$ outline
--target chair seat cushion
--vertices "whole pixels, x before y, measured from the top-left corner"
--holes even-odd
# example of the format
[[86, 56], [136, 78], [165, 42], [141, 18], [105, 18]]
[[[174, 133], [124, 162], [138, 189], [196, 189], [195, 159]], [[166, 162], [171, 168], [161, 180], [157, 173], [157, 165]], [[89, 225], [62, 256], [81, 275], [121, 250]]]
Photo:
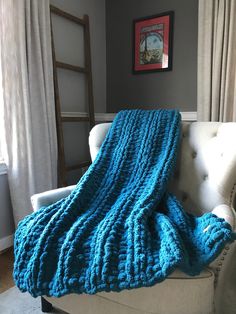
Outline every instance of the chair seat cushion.
[[114, 314], [139, 314], [137, 313], [170, 314], [203, 314], [212, 313], [214, 276], [212, 271], [206, 269], [198, 276], [192, 277], [185, 274], [178, 270], [175, 271], [164, 281], [151, 287], [128, 290], [124, 290], [120, 292], [109, 292], [111, 293], [102, 292], [95, 295], [79, 295], [73, 294], [58, 298], [46, 298], [56, 306], [72, 314], [75, 313], [80, 314], [84, 313], [89, 314], [109, 314], [108, 309]]

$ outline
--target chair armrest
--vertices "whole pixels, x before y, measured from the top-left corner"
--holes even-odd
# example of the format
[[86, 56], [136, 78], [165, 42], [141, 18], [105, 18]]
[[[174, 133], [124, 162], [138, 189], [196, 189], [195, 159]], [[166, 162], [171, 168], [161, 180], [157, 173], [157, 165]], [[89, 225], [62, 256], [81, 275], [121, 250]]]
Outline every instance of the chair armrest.
[[[236, 242], [231, 242], [233, 243], [228, 243], [223, 249], [220, 255], [209, 265], [212, 270], [214, 271], [215, 275], [215, 286], [220, 285], [224, 285], [224, 281], [225, 275], [228, 271], [230, 273], [229, 269], [228, 269], [231, 263], [236, 250]], [[236, 227], [236, 218], [235, 211], [229, 206], [225, 204], [223, 204], [216, 206], [212, 211], [212, 213], [221, 218], [224, 218], [226, 222], [228, 222], [231, 226], [232, 230], [235, 231]], [[217, 296], [219, 292], [220, 294], [221, 296], [221, 289], [217, 288]]]
[[[228, 308], [232, 302], [231, 290], [234, 285], [235, 262], [236, 246], [236, 241], [232, 242], [233, 243], [228, 243], [223, 249], [220, 255], [209, 265], [210, 269], [214, 272], [215, 276], [215, 280], [214, 284], [215, 288], [215, 298], [214, 296], [215, 303], [215, 307], [220, 310], [216, 312], [221, 314], [221, 310]], [[224, 218], [231, 226], [233, 231], [236, 232], [236, 217], [234, 209], [227, 205], [223, 204], [215, 207], [211, 212], [221, 218]], [[225, 313], [228, 313], [226, 309]], [[224, 292], [227, 291], [227, 293]]]
[[231, 226], [233, 231], [236, 227], [236, 219], [235, 214], [231, 207], [225, 204], [223, 204], [216, 206], [212, 211], [212, 213], [221, 218], [224, 218], [226, 222], [228, 222]]
[[41, 207], [50, 205], [54, 203], [63, 198], [67, 197], [75, 187], [75, 185], [71, 186], [70, 186], [52, 190], [41, 193], [36, 194], [31, 197], [31, 201], [33, 208], [34, 211], [36, 211], [41, 208]]

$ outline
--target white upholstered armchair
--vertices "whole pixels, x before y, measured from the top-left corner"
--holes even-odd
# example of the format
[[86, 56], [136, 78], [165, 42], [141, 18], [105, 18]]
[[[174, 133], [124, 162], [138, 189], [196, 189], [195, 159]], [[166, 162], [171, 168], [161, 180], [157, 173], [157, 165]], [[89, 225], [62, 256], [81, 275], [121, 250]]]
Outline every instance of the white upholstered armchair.
[[[177, 270], [163, 282], [151, 287], [119, 292], [101, 293], [94, 295], [79, 295], [73, 294], [58, 298], [47, 298], [43, 300], [43, 311], [50, 311], [50, 305], [47, 301], [67, 312], [73, 314], [151, 314], [208, 314], [212, 313], [223, 314], [231, 314], [236, 313], [236, 245], [233, 243], [226, 246], [220, 256], [206, 269], [199, 276], [191, 277]], [[236, 228], [235, 208], [236, 180], [236, 123], [195, 122], [190, 124], [183, 122], [182, 127], [182, 139], [178, 163], [174, 177], [171, 183], [171, 188], [182, 203], [185, 210], [196, 215], [201, 215], [205, 212], [213, 211], [217, 215], [224, 218], [231, 224], [232, 228]], [[43, 206], [48, 205], [68, 195], [74, 187], [72, 186], [39, 194], [32, 196], [32, 203], [35, 211]], [[95, 126], [90, 133], [89, 143], [92, 160], [94, 160], [110, 126], [109, 122]]]

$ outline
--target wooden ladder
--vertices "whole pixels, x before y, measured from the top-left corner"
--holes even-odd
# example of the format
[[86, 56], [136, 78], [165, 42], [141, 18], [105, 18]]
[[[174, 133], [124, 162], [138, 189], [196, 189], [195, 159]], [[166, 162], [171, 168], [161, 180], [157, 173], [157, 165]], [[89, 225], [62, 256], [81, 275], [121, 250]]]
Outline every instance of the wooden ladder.
[[[69, 171], [80, 169], [89, 166], [91, 162], [87, 161], [81, 162], [75, 165], [70, 166], [66, 166], [65, 155], [64, 143], [63, 128], [63, 122], [89, 122], [90, 129], [94, 126], [95, 122], [94, 110], [93, 89], [91, 59], [90, 34], [89, 25], [89, 19], [88, 15], [84, 15], [83, 18], [79, 18], [68, 13], [50, 4], [50, 11], [51, 15], [55, 14], [79, 25], [83, 27], [84, 35], [84, 50], [85, 66], [83, 67], [70, 64], [62, 62], [56, 60], [55, 48], [53, 36], [52, 19], [51, 20], [51, 27], [52, 49], [53, 64], [54, 86], [55, 101], [56, 117], [57, 135], [58, 143], [58, 186], [66, 186], [67, 184], [66, 174]], [[57, 73], [57, 68], [64, 69], [77, 72], [82, 73], [86, 76], [88, 96], [88, 116], [82, 116], [68, 117], [62, 116], [61, 109], [59, 93], [59, 89]]]

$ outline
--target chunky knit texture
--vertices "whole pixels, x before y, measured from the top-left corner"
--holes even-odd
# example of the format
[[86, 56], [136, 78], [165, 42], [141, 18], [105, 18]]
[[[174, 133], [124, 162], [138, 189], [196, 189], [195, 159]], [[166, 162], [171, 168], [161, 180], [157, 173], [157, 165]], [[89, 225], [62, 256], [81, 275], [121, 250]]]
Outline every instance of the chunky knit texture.
[[19, 225], [15, 235], [15, 252], [14, 279], [20, 290], [29, 292], [35, 297], [40, 295], [61, 296], [70, 293], [86, 293], [93, 294], [100, 291], [117, 291], [145, 286], [150, 286], [162, 281], [177, 267], [191, 275], [196, 275], [219, 254], [226, 242], [234, 240], [230, 226], [223, 220], [210, 213], [197, 218], [184, 212], [180, 204], [175, 197], [167, 192], [167, 186], [175, 164], [180, 135], [180, 114], [174, 110], [145, 111], [141, 110], [121, 111], [116, 117], [95, 161], [90, 167], [69, 196], [26, 217]]

